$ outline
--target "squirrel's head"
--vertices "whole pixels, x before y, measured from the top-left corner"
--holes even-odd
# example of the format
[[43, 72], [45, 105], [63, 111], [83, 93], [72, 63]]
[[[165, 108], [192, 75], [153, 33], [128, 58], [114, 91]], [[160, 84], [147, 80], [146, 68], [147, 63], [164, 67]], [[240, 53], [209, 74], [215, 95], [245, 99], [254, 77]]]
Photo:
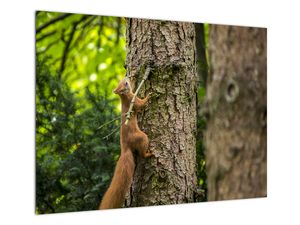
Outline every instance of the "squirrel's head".
[[130, 83], [129, 78], [125, 77], [126, 78], [122, 79], [118, 85], [118, 86], [113, 92], [116, 94], [120, 95], [124, 95], [130, 92], [131, 91], [131, 87]]

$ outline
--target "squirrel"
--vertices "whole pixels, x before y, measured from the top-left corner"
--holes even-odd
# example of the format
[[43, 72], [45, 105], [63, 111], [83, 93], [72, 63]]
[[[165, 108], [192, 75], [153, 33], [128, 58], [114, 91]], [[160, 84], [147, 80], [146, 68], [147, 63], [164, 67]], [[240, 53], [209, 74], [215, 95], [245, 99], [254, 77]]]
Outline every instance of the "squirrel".
[[133, 155], [134, 151], [138, 151], [139, 155], [145, 158], [151, 157], [153, 154], [149, 150], [149, 141], [148, 137], [144, 132], [139, 129], [137, 121], [137, 112], [141, 110], [147, 103], [150, 97], [151, 93], [149, 94], [143, 99], [136, 97], [134, 102], [133, 109], [134, 109], [130, 119], [127, 125], [125, 123], [127, 113], [134, 95], [128, 78], [126, 77], [121, 80], [117, 87], [114, 91], [115, 94], [119, 95], [121, 99], [122, 111], [121, 121], [120, 136], [121, 153], [118, 161], [116, 165], [115, 171], [110, 185], [108, 189], [104, 195], [100, 204], [99, 209], [106, 209], [121, 208], [125, 200], [125, 196], [129, 189], [131, 185], [133, 178], [135, 167], [135, 163]]

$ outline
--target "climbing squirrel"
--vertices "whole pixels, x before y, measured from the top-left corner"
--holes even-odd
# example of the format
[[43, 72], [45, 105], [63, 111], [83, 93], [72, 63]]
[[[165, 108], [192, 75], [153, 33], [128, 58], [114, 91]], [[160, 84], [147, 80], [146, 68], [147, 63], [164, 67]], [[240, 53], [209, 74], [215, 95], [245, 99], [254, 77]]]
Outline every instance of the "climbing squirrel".
[[133, 179], [135, 164], [133, 153], [136, 150], [139, 154], [139, 155], [145, 158], [152, 156], [152, 154], [149, 150], [149, 140], [147, 135], [139, 129], [137, 121], [137, 112], [141, 110], [146, 104], [150, 97], [149, 93], [146, 98], [142, 99], [136, 97], [134, 102], [133, 109], [129, 122], [125, 125], [126, 118], [126, 114], [128, 111], [132, 100], [134, 95], [128, 78], [126, 77], [121, 80], [118, 86], [114, 91], [114, 93], [119, 95], [121, 99], [122, 111], [121, 122], [120, 137], [121, 153], [115, 169], [114, 175], [112, 179], [111, 183], [102, 200], [100, 204], [99, 209], [104, 209], [121, 208], [125, 200], [125, 196], [129, 189], [131, 185]]

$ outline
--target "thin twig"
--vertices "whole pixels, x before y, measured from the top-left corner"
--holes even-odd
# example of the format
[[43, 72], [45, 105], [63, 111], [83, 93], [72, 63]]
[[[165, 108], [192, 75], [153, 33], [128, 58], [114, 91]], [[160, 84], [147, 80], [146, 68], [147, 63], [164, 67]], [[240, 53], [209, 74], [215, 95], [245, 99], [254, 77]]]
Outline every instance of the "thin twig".
[[104, 139], [108, 139], [108, 137], [115, 133], [118, 129], [119, 130], [122, 125], [122, 124], [116, 128], [110, 133], [104, 137], [102, 138]]
[[125, 125], [127, 125], [129, 120], [131, 116], [131, 114], [133, 111], [133, 107], [135, 100], [136, 97], [140, 89], [144, 82], [148, 77], [149, 74], [151, 70], [151, 68], [149, 65], [146, 69], [144, 76], [141, 82], [136, 90], [132, 99], [130, 105], [128, 112], [126, 114], [126, 118]]
[[121, 118], [119, 117], [118, 117], [114, 118], [114, 119], [103, 124], [99, 127], [98, 126], [97, 130], [101, 129], [107, 125]]
[[[119, 115], [118, 117], [117, 117], [110, 121], [103, 124], [99, 127], [98, 126], [97, 130], [100, 129], [105, 126], [115, 121], [116, 120], [120, 119]], [[121, 116], [126, 115], [126, 113], [122, 113]]]

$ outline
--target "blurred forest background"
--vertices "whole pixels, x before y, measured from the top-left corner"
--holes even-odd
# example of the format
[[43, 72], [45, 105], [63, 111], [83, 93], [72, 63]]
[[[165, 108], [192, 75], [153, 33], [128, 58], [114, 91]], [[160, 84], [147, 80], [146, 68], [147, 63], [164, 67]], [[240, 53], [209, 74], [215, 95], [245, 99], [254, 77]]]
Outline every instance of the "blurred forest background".
[[[118, 131], [107, 138], [103, 138], [119, 127], [119, 119], [99, 130], [100, 126], [120, 116], [120, 100], [112, 91], [126, 72], [124, 67], [126, 52], [126, 42], [125, 37], [126, 27], [125, 18], [114, 17], [46, 12], [38, 11], [36, 15], [36, 214], [90, 210], [97, 209], [101, 199], [110, 182], [120, 152]], [[206, 197], [206, 177], [202, 138], [197, 141], [197, 155], [199, 187]], [[199, 116], [197, 121], [199, 138], [205, 127], [205, 120]], [[198, 90], [198, 100], [200, 105], [204, 99], [205, 91], [204, 84]], [[204, 25], [205, 39], [207, 43], [208, 26]]]

